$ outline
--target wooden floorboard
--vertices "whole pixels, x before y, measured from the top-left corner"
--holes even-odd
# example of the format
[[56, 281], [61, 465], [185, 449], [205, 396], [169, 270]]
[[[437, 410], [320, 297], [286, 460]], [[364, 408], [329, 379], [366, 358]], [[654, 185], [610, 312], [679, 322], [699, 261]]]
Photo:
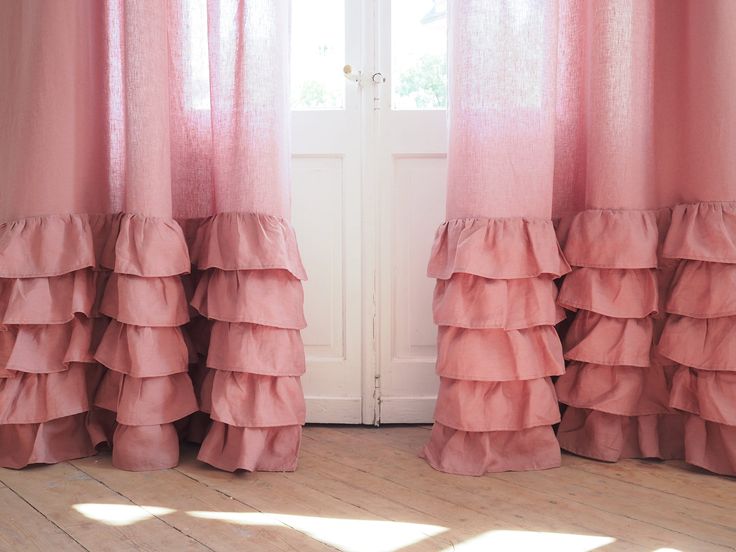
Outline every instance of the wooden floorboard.
[[[107, 456], [82, 459], [72, 462], [77, 468], [139, 505], [158, 506], [172, 511], [159, 517], [165, 523], [203, 545], [215, 550], [238, 550], [247, 535], [247, 542], [255, 549], [289, 551], [297, 549], [308, 549], [321, 550], [325, 547], [315, 546], [302, 536], [279, 522], [274, 526], [244, 528], [232, 523], [225, 523], [192, 514], [199, 512], [223, 512], [243, 514], [251, 514], [258, 511], [248, 505], [207, 486], [177, 470], [167, 470], [155, 472], [126, 472], [113, 468]], [[247, 474], [238, 474], [233, 477], [242, 483]], [[184, 450], [185, 457], [194, 456], [190, 450]]]
[[[479, 478], [473, 478], [440, 474], [427, 466], [415, 456], [426, 435], [420, 434], [413, 428], [396, 428], [390, 436], [391, 445], [386, 445], [384, 436], [374, 430], [339, 429], [340, 436], [320, 428], [310, 436], [320, 441], [320, 448], [333, 457], [364, 466], [373, 473], [404, 485], [409, 489], [422, 489], [454, 504], [474, 509], [478, 516], [486, 516], [486, 525], [493, 524], [489, 529], [501, 530], [515, 523], [523, 523], [523, 530], [541, 532], [604, 535], [617, 538], [616, 550], [630, 543], [642, 545], [649, 550], [670, 547], [676, 542], [682, 550], [728, 550], [730, 545], [720, 546], [713, 542], [681, 533], [680, 528], [670, 529], [637, 518], [620, 509], [618, 504], [608, 504], [577, 489], [575, 481], [571, 484], [568, 480], [565, 467], [548, 471], [490, 475]], [[659, 508], [668, 511], [668, 498], [653, 494], [652, 500], [659, 501]], [[552, 489], [544, 483], [549, 477], [560, 482]], [[732, 532], [731, 546], [736, 540]], [[351, 454], [345, 455], [342, 450], [349, 450]], [[355, 462], [356, 458], [371, 459]]]
[[49, 550], [61, 552], [85, 550], [75, 540], [36, 510], [23, 499], [5, 486], [0, 486], [0, 550], [25, 551], [36, 551], [43, 552]]
[[[128, 498], [110, 489], [102, 483], [88, 476], [69, 463], [47, 466], [36, 466], [19, 471], [7, 470], [0, 471], [0, 479], [19, 496], [83, 547], [88, 550], [104, 552], [131, 551], [144, 551], [148, 552], [164, 550], [191, 551], [202, 551], [207, 549], [164, 523], [149, 511], [132, 503]], [[116, 525], [103, 522], [110, 519], [119, 520]], [[101, 516], [102, 520], [90, 517], [90, 513]], [[46, 550], [54, 550], [50, 545]]]
[[438, 473], [417, 456], [430, 431], [427, 426], [361, 427], [337, 426], [310, 426], [305, 429], [299, 469], [293, 473], [225, 473], [196, 461], [196, 449], [184, 446], [179, 467], [157, 472], [132, 473], [112, 468], [110, 453], [50, 466], [37, 466], [22, 470], [0, 470], [0, 551], [199, 551], [326, 551], [391, 552], [523, 550], [599, 551], [603, 552], [675, 550], [689, 552], [736, 550], [736, 480], [715, 476], [677, 462], [624, 461], [611, 465], [564, 454], [562, 468], [537, 472], [492, 474], [481, 477], [464, 477]]

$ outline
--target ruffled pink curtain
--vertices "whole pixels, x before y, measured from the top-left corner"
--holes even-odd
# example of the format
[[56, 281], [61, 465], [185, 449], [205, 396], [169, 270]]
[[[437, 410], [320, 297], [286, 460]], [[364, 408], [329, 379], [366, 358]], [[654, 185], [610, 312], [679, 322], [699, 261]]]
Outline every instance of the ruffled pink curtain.
[[305, 369], [300, 329], [304, 327], [301, 281], [305, 276], [288, 216], [290, 211], [288, 105], [289, 3], [285, 0], [224, 0], [167, 2], [162, 0], [11, 0], [0, 3], [0, 336], [0, 465], [11, 468], [93, 455], [98, 444], [111, 444], [114, 465], [135, 471], [176, 466], [181, 438], [201, 442], [199, 459], [225, 470], [294, 470], [305, 412], [299, 377]]
[[[437, 368], [441, 382], [433, 432], [423, 454], [436, 469], [463, 474], [547, 468], [559, 465], [561, 448], [606, 462], [626, 458], [678, 458], [717, 473], [736, 475], [736, 54], [736, 2], [729, 0], [507, 0], [450, 2], [450, 135], [447, 221], [438, 230], [428, 274], [437, 279], [433, 314], [439, 327]], [[552, 428], [560, 419], [557, 399], [565, 405], [556, 440]], [[564, 275], [558, 297], [554, 279]]]

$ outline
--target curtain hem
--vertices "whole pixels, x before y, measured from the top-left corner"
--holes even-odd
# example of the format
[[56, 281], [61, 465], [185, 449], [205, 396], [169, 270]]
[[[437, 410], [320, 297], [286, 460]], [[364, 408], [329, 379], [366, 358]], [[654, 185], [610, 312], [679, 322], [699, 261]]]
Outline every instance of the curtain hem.
[[[114, 466], [131, 470], [164, 469], [178, 464], [180, 438], [187, 436], [193, 413], [207, 410], [214, 421], [209, 428], [200, 427], [204, 441], [199, 458], [226, 469], [294, 470], [305, 411], [299, 376], [305, 368], [300, 332], [304, 325], [300, 279], [305, 277], [292, 228], [279, 217], [249, 213], [224, 213], [205, 219], [184, 221], [122, 213], [110, 215], [53, 215], [23, 219], [0, 225], [0, 432], [0, 465], [18, 468], [31, 463], [47, 463], [94, 454], [96, 444], [112, 445]], [[225, 336], [217, 339], [213, 360], [238, 358], [241, 366], [207, 375], [206, 356], [197, 355], [195, 344], [208, 343], [213, 326], [226, 325]], [[268, 350], [280, 350], [288, 343], [288, 352], [272, 360]], [[197, 264], [192, 278], [189, 250]], [[214, 321], [206, 321], [193, 310], [189, 304]], [[190, 378], [204, 367], [205, 378]], [[225, 432], [218, 426], [228, 422], [233, 426]], [[219, 450], [217, 458], [206, 451]]]

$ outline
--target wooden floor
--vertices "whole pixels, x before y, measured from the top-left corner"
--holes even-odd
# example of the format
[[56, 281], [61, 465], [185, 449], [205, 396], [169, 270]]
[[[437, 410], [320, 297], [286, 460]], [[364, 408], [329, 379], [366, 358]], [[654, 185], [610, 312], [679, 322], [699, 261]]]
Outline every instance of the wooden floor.
[[0, 470], [0, 551], [74, 551], [320, 551], [324, 550], [387, 551], [588, 551], [642, 550], [651, 552], [733, 550], [736, 545], [736, 480], [709, 475], [677, 462], [662, 463], [635, 461], [605, 464], [565, 455], [562, 468], [540, 472], [496, 474], [478, 478], [453, 476], [433, 471], [416, 454], [428, 435], [428, 428], [419, 426], [371, 428], [307, 426], [299, 466], [296, 473], [224, 473], [195, 461], [195, 449], [184, 449], [180, 466], [167, 471], [135, 473], [112, 469], [109, 454], [50, 466], [39, 466], [20, 471]]

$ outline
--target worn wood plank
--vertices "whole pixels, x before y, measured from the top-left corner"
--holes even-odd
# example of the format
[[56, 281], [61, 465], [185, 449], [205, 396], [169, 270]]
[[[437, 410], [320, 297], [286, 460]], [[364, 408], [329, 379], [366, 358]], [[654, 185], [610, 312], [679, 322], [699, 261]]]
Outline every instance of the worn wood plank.
[[[30, 467], [20, 471], [6, 470], [0, 472], [0, 477], [6, 485], [86, 549], [94, 552], [151, 551], [170, 550], [199, 552], [209, 549], [167, 525], [155, 516], [155, 512], [138, 506], [66, 462], [54, 465]], [[118, 511], [110, 511], [111, 507], [118, 507]]]
[[0, 488], [0, 551], [14, 552], [19, 551], [30, 551], [46, 552], [52, 550], [56, 552], [77, 552], [85, 549], [21, 498], [3, 484]]
[[[494, 474], [476, 478], [447, 475], [431, 469], [417, 454], [429, 435], [429, 426], [385, 426], [381, 428], [312, 426], [305, 429], [300, 468], [294, 473], [225, 473], [196, 461], [196, 450], [185, 446], [178, 469], [136, 474], [112, 468], [108, 454], [57, 465], [0, 471], [0, 550], [75, 550], [108, 551], [228, 550], [299, 551], [399, 549], [403, 552], [443, 551], [474, 542], [473, 550], [497, 549], [494, 537], [515, 539], [530, 537], [554, 540], [555, 535], [582, 539], [608, 537], [614, 542], [595, 547], [602, 552], [647, 551], [669, 548], [689, 552], [736, 550], [734, 480], [715, 476], [675, 463], [628, 461], [608, 465], [564, 454], [562, 468], [538, 472]], [[122, 509], [117, 511], [99, 510], [94, 503]], [[491, 540], [478, 543], [473, 539], [491, 536]]]
[[[562, 464], [564, 468], [573, 468], [597, 475], [617, 480], [623, 485], [634, 485], [642, 489], [647, 489], [707, 504], [705, 512], [719, 516], [732, 510], [736, 511], [736, 479], [716, 475], [688, 465], [680, 461], [625, 460], [614, 463], [602, 462], [584, 458], [563, 452]], [[381, 437], [381, 442], [405, 451], [416, 457], [430, 435], [422, 431], [427, 426], [383, 426], [382, 430], [388, 430]], [[346, 426], [329, 426], [336, 432], [352, 435], [361, 428]], [[498, 477], [515, 478], [514, 472], [503, 474], [490, 474], [485, 477]], [[557, 473], [557, 469], [544, 472], [528, 472], [527, 476], [546, 473], [545, 477]], [[715, 509], [707, 509], [714, 505]], [[730, 516], [726, 518], [730, 522]]]
[[[422, 487], [409, 484], [409, 487], [394, 482], [373, 474], [370, 465], [365, 467], [368, 471], [344, 464], [327, 456], [322, 456], [306, 449], [301, 458], [302, 466], [311, 473], [321, 472], [333, 479], [341, 480], [350, 491], [348, 495], [368, 509], [389, 512], [393, 520], [417, 520], [445, 527], [446, 531], [440, 537], [450, 545], [456, 546], [492, 531], [510, 531], [525, 532], [530, 530], [528, 525], [524, 520], [500, 507], [492, 516], [483, 514], [473, 509], [474, 503], [470, 508], [430, 494]], [[637, 545], [619, 540], [614, 548], [608, 548], [608, 551], [645, 550]], [[589, 532], [580, 526], [576, 528], [576, 534]]]
[[[485, 477], [502, 479], [530, 490], [552, 492], [561, 497], [572, 499], [587, 497], [583, 502], [591, 506], [605, 506], [608, 510], [680, 533], [684, 523], [688, 534], [708, 545], [736, 546], [735, 500], [732, 486], [733, 480], [685, 467], [681, 462], [660, 463], [637, 460], [624, 460], [617, 463], [603, 463], [564, 453], [561, 469], [534, 472], [491, 474]], [[387, 441], [415, 454], [428, 437], [417, 426], [391, 428]], [[646, 474], [658, 469], [668, 474], [662, 482], [638, 472], [640, 466], [647, 466]], [[600, 493], [607, 490], [609, 494], [601, 501]], [[581, 493], [581, 489], [587, 489], [588, 493]], [[617, 483], [613, 485], [611, 479], [616, 479]]]
[[[308, 435], [331, 445], [328, 449], [332, 457], [349, 460], [353, 456], [371, 461], [370, 468], [390, 480], [398, 482], [413, 480], [415, 485], [422, 485], [426, 490], [469, 508], [479, 500], [478, 508], [492, 516], [491, 506], [499, 509], [501, 505], [520, 515], [538, 531], [558, 531], [575, 533], [575, 526], [582, 526], [591, 533], [608, 535], [625, 542], [629, 541], [655, 549], [669, 547], [698, 550], [727, 550], [734, 544], [731, 529], [722, 525], [724, 512], [714, 509], [717, 521], [690, 520], [693, 515], [681, 507], [699, 508], [699, 504], [691, 501], [672, 507], [670, 495], [653, 491], [641, 492], [637, 499], [630, 498], [629, 487], [609, 493], [601, 492], [611, 484], [602, 477], [595, 479], [581, 471], [582, 486], [578, 484], [577, 469], [565, 468], [537, 472], [493, 474], [478, 478], [462, 477], [436, 473], [415, 455], [428, 435], [425, 430], [415, 427], [384, 427], [380, 429], [316, 427], [310, 429]], [[340, 450], [351, 450], [347, 458]], [[641, 504], [630, 505], [631, 500], [638, 500]], [[383, 465], [391, 465], [392, 469], [386, 470]], [[665, 511], [660, 520], [659, 511]]]
[[[126, 472], [113, 468], [108, 455], [72, 461], [75, 467], [136, 504], [164, 507], [173, 511], [162, 518], [165, 523], [195, 540], [215, 550], [250, 550], [269, 551], [324, 550], [328, 548], [279, 522], [274, 526], [253, 526], [247, 527], [216, 518], [218, 513], [253, 513], [257, 510], [214, 489], [207, 487], [176, 469], [153, 472]], [[190, 458], [196, 454], [193, 450], [185, 448], [181, 455]], [[206, 512], [211, 517], [199, 517], [198, 512]]]
[[[677, 534], [687, 535], [702, 542], [704, 546], [716, 546], [734, 547], [736, 543], [736, 516], [734, 510], [714, 505], [710, 503], [652, 489], [644, 489], [634, 483], [618, 480], [572, 467], [564, 463], [561, 468], [548, 473], [519, 474], [520, 477], [512, 478], [510, 474], [494, 474], [493, 479], [504, 480], [523, 489], [532, 489], [557, 493], [561, 500], [572, 500], [597, 508], [636, 519]], [[631, 461], [622, 461], [622, 466], [630, 465]]]
[[[424, 537], [409, 548], [401, 548], [406, 552], [410, 550], [440, 550], [451, 547], [456, 541], [448, 538], [446, 520], [407, 506], [383, 494], [379, 488], [373, 488], [369, 485], [361, 485], [360, 481], [365, 474], [340, 464], [332, 463], [325, 469], [323, 458], [304, 452], [300, 459], [300, 470], [286, 475], [290, 481], [312, 489], [317, 492], [328, 495], [334, 499], [351, 504], [374, 515], [378, 519], [404, 524], [427, 525], [439, 528], [436, 536], [427, 532], [423, 532]], [[473, 533], [467, 533], [467, 538]]]
[[[325, 455], [337, 461], [350, 463], [399, 486], [397, 490], [397, 500], [413, 497], [418, 491], [436, 498], [437, 516], [443, 511], [452, 512], [458, 508], [470, 509], [472, 514], [462, 514], [460, 521], [468, 520], [480, 530], [510, 530], [606, 536], [618, 537], [617, 549], [642, 549], [626, 540], [629, 520], [622, 520], [625, 528], [617, 535], [609, 531], [614, 524], [609, 523], [605, 531], [601, 531], [602, 522], [598, 525], [587, 523], [586, 516], [579, 516], [585, 509], [573, 504], [559, 504], [554, 496], [541, 493], [531, 493], [519, 494], [516, 489], [503, 484], [495, 486], [490, 490], [478, 486], [482, 478], [472, 478], [443, 474], [432, 469], [422, 459], [392, 447], [383, 447], [376, 442], [368, 442], [367, 447], [371, 454], [356, 462], [356, 458], [362, 458], [359, 448], [366, 437], [361, 434], [354, 437], [358, 440], [345, 442], [345, 436], [337, 436], [335, 443], [318, 435], [319, 448]], [[341, 450], [356, 450], [352, 455], [342, 455]], [[418, 503], [428, 505], [433, 503], [419, 498]], [[572, 514], [567, 513], [572, 508]]]
[[642, 489], [649, 489], [725, 508], [736, 513], [736, 479], [716, 475], [678, 461], [630, 460], [614, 463], [599, 462], [565, 453], [563, 463], [567, 466], [630, 484], [636, 485]]
[[[346, 501], [326, 493], [313, 485], [307, 486], [289, 473], [241, 473], [231, 474], [217, 470], [189, 458], [183, 461], [177, 469], [207, 486], [218, 490], [246, 503], [260, 511], [269, 513], [286, 524], [306, 533], [335, 548], [348, 550], [355, 549], [366, 550], [366, 543], [359, 541], [374, 528], [373, 534], [377, 539], [379, 532], [391, 530], [391, 520], [385, 516], [374, 513], [359, 504]], [[445, 541], [434, 539], [420, 527], [416, 528], [408, 527], [406, 531], [419, 534], [417, 538], [418, 543], [412, 548], [412, 552], [441, 550], [449, 544]], [[352, 537], [357, 548], [351, 548], [348, 543]], [[319, 478], [318, 474], [312, 474], [316, 482]]]

